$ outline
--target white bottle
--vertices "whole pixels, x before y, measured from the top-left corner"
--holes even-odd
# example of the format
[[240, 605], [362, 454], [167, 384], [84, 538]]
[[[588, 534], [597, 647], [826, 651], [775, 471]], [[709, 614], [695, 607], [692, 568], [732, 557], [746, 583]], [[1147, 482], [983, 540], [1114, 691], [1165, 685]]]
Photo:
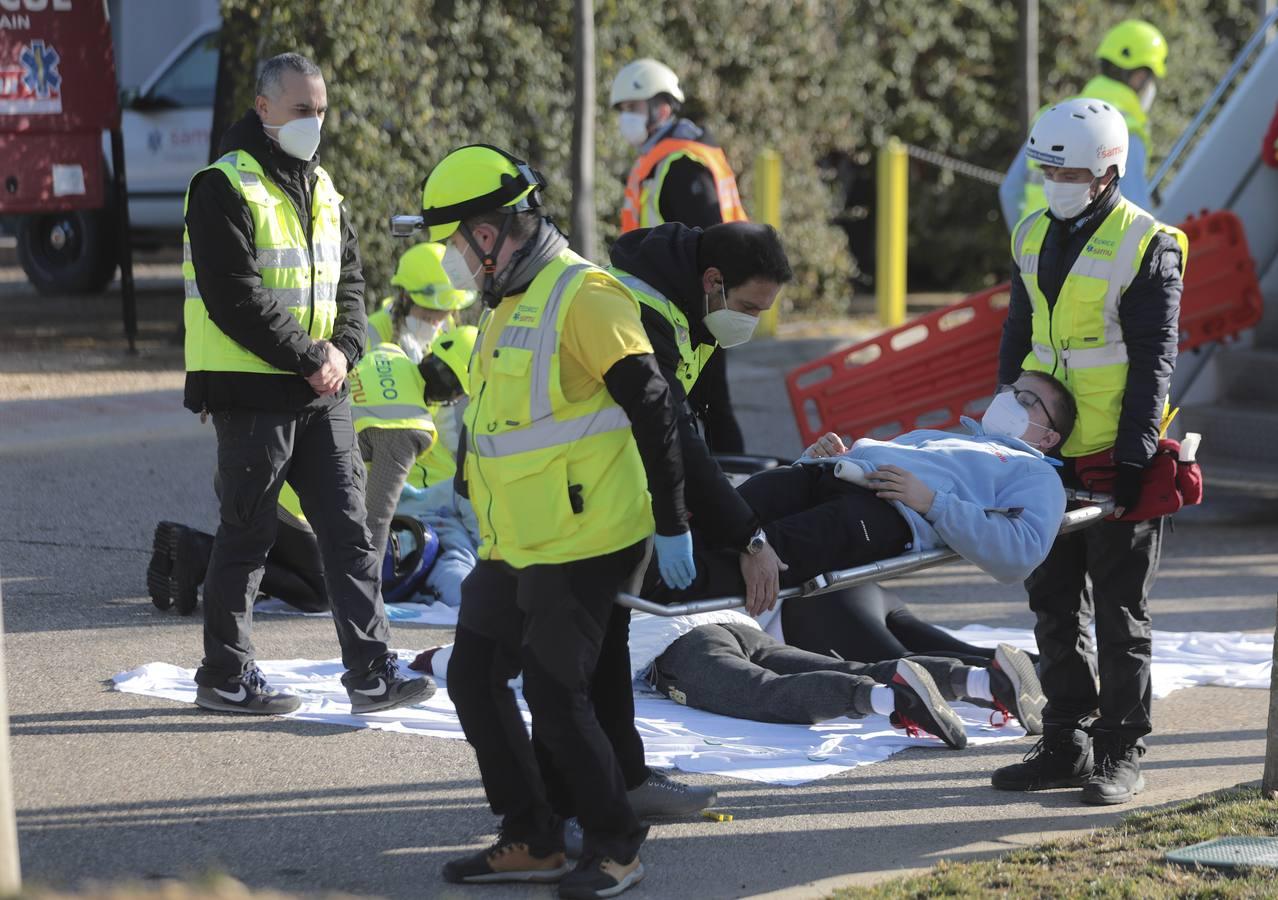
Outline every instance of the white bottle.
[[1181, 443], [1178, 458], [1180, 462], [1191, 463], [1196, 461], [1196, 457], [1202, 437], [1200, 433], [1188, 432]]

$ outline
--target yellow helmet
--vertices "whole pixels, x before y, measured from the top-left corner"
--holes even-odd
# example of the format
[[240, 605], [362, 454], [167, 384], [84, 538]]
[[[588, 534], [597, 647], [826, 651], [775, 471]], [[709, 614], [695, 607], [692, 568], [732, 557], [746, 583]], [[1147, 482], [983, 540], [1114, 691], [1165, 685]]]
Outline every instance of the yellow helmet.
[[475, 292], [454, 289], [441, 263], [446, 248], [440, 243], [420, 243], [410, 248], [401, 255], [391, 285], [403, 288], [414, 304], [431, 310], [452, 311], [464, 309], [475, 303]]
[[541, 204], [536, 192], [544, 186], [544, 179], [524, 161], [494, 146], [477, 143], [454, 150], [441, 160], [429, 174], [423, 186], [422, 201], [422, 217], [430, 241], [443, 241], [453, 234], [462, 220], [480, 214], [501, 210], [513, 213], [538, 208]]
[[1122, 69], [1129, 70], [1147, 67], [1160, 79], [1165, 77], [1168, 48], [1164, 37], [1156, 27], [1142, 20], [1126, 20], [1111, 28], [1103, 38], [1096, 54], [1098, 59], [1105, 60]]
[[478, 329], [471, 325], [463, 325], [441, 331], [432, 342], [429, 355], [445, 363], [456, 377], [464, 393], [469, 393], [469, 364], [478, 336]]

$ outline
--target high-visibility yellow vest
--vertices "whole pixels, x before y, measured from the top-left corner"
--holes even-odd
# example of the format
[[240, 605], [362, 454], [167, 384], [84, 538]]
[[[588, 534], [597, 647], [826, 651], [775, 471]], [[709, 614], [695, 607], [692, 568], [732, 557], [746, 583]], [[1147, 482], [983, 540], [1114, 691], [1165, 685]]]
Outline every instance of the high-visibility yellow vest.
[[[416, 460], [409, 474], [407, 483], [419, 489], [452, 479], [456, 472], [455, 448], [458, 429], [452, 424], [455, 408], [439, 404], [427, 404], [426, 409], [435, 424], [436, 436], [429, 449]], [[368, 316], [366, 350], [370, 350], [380, 344], [392, 341], [394, 330], [391, 311], [394, 301], [392, 296], [383, 300], [377, 310]], [[443, 324], [443, 328], [451, 327], [454, 318], [450, 315]], [[430, 353], [430, 347], [422, 347], [423, 352]]]
[[[1129, 135], [1140, 139], [1145, 147], [1145, 161], [1147, 173], [1152, 164], [1152, 147], [1150, 141], [1148, 115], [1140, 104], [1139, 94], [1126, 84], [1102, 75], [1090, 80], [1076, 97], [1101, 99], [1110, 104], [1121, 112], [1128, 127]], [[1043, 187], [1044, 178], [1039, 162], [1027, 158], [1028, 173], [1021, 210], [1022, 217], [1035, 210], [1046, 208], [1047, 202]], [[1049, 107], [1045, 106], [1039, 111], [1039, 115]]]
[[566, 317], [580, 288], [589, 280], [617, 283], [610, 275], [569, 250], [564, 250], [538, 274], [524, 294], [504, 299], [516, 307], [493, 343], [484, 340], [493, 316], [485, 314], [471, 367], [471, 400], [466, 411], [467, 445], [465, 476], [481, 534], [480, 558], [503, 560], [516, 567], [560, 563], [604, 555], [637, 543], [653, 533], [654, 525], [645, 472], [627, 417], [602, 384], [588, 400], [570, 401], [563, 394], [560, 379], [560, 343]]
[[378, 309], [367, 316], [365, 348], [367, 352], [378, 345], [393, 341], [393, 325], [391, 313], [394, 298], [385, 298], [381, 303]]
[[[311, 212], [311, 239], [308, 244], [307, 230], [288, 195], [268, 178], [257, 160], [241, 149], [227, 154], [195, 175], [192, 180], [213, 169], [223, 172], [234, 189], [243, 197], [252, 217], [256, 252], [263, 291], [281, 302], [314, 340], [327, 339], [332, 333], [337, 311], [336, 298], [341, 266], [341, 198], [327, 173], [317, 166]], [[184, 232], [185, 328], [185, 370], [284, 374], [233, 340], [211, 321], [198, 287], [188, 232]], [[191, 196], [189, 186], [183, 212]]]
[[[357, 434], [369, 428], [401, 429], [423, 431], [430, 434], [434, 446], [437, 431], [422, 398], [425, 384], [418, 368], [397, 345], [386, 342], [364, 356], [348, 377], [352, 408], [352, 421]], [[279, 504], [296, 518], [305, 521], [298, 498], [287, 482], [280, 493]], [[429, 453], [429, 449], [418, 456], [419, 461]]]
[[1038, 261], [1050, 221], [1044, 210], [1034, 211], [1019, 222], [1012, 235], [1012, 251], [1032, 303], [1032, 349], [1022, 364], [1022, 369], [1050, 373], [1067, 385], [1078, 405], [1078, 417], [1073, 432], [1060, 451], [1067, 457], [1083, 456], [1111, 447], [1115, 442], [1128, 370], [1128, 356], [1119, 316], [1121, 297], [1136, 276], [1150, 242], [1160, 231], [1173, 235], [1182, 249], [1182, 271], [1189, 248], [1185, 233], [1157, 221], [1152, 215], [1122, 198], [1091, 237], [1065, 279], [1054, 306], [1050, 308], [1038, 282]]
[[621, 219], [621, 233], [640, 228], [654, 227], [664, 222], [660, 212], [660, 198], [662, 189], [672, 163], [681, 158], [689, 158], [705, 167], [710, 173], [714, 181], [723, 222], [748, 220], [731, 167], [722, 149], [693, 140], [668, 138], [659, 141], [655, 146], [637, 160], [630, 173], [626, 184]]
[[690, 393], [706, 364], [717, 348], [717, 343], [693, 345], [687, 317], [678, 306], [646, 282], [613, 266], [607, 271], [615, 277], [638, 299], [641, 304], [654, 310], [670, 323], [674, 331], [680, 359], [677, 374], [686, 395]]

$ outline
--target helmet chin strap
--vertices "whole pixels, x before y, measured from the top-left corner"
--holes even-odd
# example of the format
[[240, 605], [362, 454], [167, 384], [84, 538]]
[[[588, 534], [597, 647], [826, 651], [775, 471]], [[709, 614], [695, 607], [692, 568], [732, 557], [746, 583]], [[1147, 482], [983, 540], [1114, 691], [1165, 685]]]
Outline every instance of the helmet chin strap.
[[511, 226], [511, 217], [507, 216], [503, 220], [491, 252], [485, 252], [474, 236], [472, 230], [464, 224], [460, 225], [459, 229], [464, 239], [481, 262], [481, 269], [484, 275], [484, 283], [480, 288], [481, 297], [485, 305], [491, 308], [497, 307], [502, 299], [499, 289], [499, 279], [496, 274], [496, 261]]

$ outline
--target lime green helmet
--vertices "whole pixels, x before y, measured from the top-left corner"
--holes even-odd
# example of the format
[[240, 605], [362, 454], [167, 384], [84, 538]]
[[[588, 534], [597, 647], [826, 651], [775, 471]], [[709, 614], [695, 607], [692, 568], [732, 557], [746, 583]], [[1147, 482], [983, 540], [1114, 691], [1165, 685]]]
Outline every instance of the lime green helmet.
[[[428, 382], [426, 399], [430, 402], [449, 402], [459, 386], [461, 394], [469, 394], [469, 364], [478, 336], [478, 328], [469, 324], [442, 330], [431, 343], [430, 352], [421, 362]], [[443, 377], [442, 367], [446, 367], [451, 377]], [[454, 377], [456, 385], [448, 385]]]
[[544, 186], [544, 179], [524, 161], [494, 146], [478, 144], [458, 148], [442, 159], [429, 174], [423, 186], [422, 201], [422, 217], [430, 241], [444, 241], [454, 233], [462, 220], [481, 214], [500, 211], [514, 213], [535, 209], [541, 205], [536, 191]]
[[475, 292], [454, 289], [441, 263], [446, 248], [440, 243], [420, 243], [410, 248], [401, 255], [391, 284], [404, 290], [415, 305], [428, 309], [442, 311], [453, 311], [465, 309], [475, 302]]
[[1165, 77], [1168, 47], [1163, 35], [1154, 25], [1141, 20], [1126, 20], [1111, 28], [1103, 38], [1096, 54], [1098, 59], [1104, 60], [1124, 70], [1130, 70], [1147, 67], [1160, 79]]

